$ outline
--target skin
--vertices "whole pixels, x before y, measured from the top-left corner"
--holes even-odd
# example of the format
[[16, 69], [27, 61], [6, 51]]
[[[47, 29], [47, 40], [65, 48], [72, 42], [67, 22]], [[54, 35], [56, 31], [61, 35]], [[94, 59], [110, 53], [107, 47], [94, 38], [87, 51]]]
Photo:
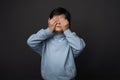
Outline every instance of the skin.
[[62, 33], [69, 28], [69, 23], [67, 19], [66, 19], [64, 14], [60, 14], [62, 15], [58, 15], [52, 16], [54, 17], [50, 19], [49, 17], [48, 21], [48, 25], [51, 31], [51, 32], [55, 32], [57, 34], [61, 34]]

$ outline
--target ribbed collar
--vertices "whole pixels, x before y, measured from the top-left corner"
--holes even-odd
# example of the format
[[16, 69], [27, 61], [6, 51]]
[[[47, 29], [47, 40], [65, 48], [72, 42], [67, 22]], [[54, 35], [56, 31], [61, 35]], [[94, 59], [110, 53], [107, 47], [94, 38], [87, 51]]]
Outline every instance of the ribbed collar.
[[63, 34], [54, 34], [54, 37], [52, 38], [56, 39], [60, 39], [65, 37], [65, 35]]

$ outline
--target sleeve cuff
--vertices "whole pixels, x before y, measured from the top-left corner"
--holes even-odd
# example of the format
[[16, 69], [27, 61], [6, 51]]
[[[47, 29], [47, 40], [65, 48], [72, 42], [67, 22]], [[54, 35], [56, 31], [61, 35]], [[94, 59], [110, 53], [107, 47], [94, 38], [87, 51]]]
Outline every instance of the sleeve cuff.
[[46, 35], [52, 36], [54, 33], [49, 30], [51, 29], [48, 28], [46, 29], [45, 30]]

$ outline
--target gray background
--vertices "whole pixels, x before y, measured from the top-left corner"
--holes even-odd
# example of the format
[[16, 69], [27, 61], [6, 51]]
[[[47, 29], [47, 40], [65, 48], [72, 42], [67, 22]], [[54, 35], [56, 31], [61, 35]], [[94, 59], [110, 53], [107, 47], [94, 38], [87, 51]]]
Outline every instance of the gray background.
[[1, 0], [0, 3], [0, 72], [0, 76], [1, 80], [7, 80], [11, 79], [22, 80], [43, 80], [41, 79], [40, 68], [40, 56], [32, 50], [30, 49], [26, 43], [27, 38], [33, 33], [34, 33], [40, 29], [44, 26], [47, 26], [47, 21], [49, 13], [50, 15], [51, 10], [58, 6], [61, 6], [69, 10], [71, 14], [72, 18], [72, 23], [71, 28], [72, 26], [72, 31], [76, 32], [78, 35], [84, 39], [86, 43], [86, 47], [79, 57], [75, 59], [78, 71], [77, 70], [78, 74], [76, 78], [78, 80], [99, 80], [106, 79], [113, 80], [120, 79], [120, 57], [120, 35], [119, 37], [120, 31], [119, 33], [120, 25], [120, 13], [119, 8], [120, 10], [119, 0]]

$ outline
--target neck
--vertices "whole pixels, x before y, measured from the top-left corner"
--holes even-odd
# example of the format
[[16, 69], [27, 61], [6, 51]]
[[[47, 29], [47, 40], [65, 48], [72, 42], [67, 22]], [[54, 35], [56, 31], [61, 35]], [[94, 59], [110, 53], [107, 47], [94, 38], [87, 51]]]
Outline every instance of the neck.
[[58, 35], [64, 33], [60, 31], [55, 31], [55, 34]]

